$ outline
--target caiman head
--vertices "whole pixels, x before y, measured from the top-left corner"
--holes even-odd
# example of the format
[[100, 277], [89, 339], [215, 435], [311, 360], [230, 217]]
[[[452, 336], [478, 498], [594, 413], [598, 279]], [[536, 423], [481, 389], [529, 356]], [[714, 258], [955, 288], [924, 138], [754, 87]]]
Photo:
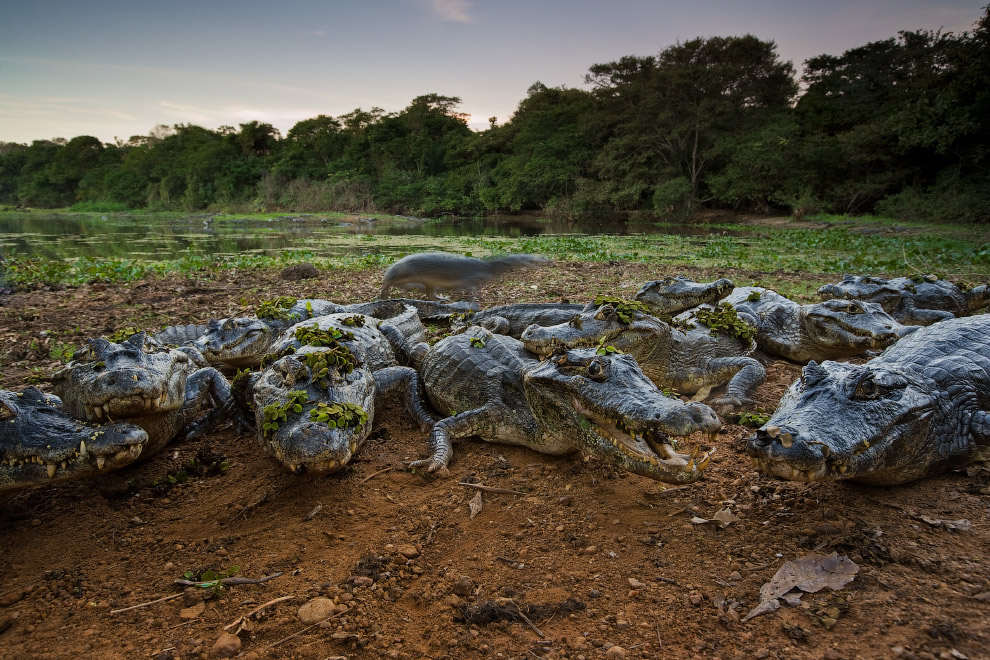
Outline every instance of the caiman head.
[[940, 406], [935, 384], [912, 371], [894, 369], [889, 366], [854, 365], [828, 361], [820, 365], [812, 361], [804, 368], [802, 378], [791, 385], [772, 417], [748, 442], [747, 450], [757, 468], [774, 476], [797, 481], [831, 481], [845, 479], [880, 485], [904, 483], [927, 475], [947, 454], [949, 447], [940, 447], [937, 426]]
[[633, 298], [646, 304], [652, 314], [663, 317], [671, 317], [681, 312], [705, 303], [714, 303], [729, 294], [735, 286], [730, 279], [722, 278], [710, 283], [699, 283], [683, 276], [674, 276], [645, 283]]
[[721, 427], [718, 417], [709, 407], [698, 403], [686, 403], [665, 396], [642, 372], [632, 356], [612, 354], [599, 355], [595, 349], [581, 349], [563, 352], [541, 362], [524, 375], [525, 393], [533, 414], [547, 433], [583, 452], [597, 455], [603, 460], [634, 473], [667, 483], [683, 483], [699, 480], [710, 455], [700, 456], [699, 450], [688, 456], [675, 451], [673, 437], [689, 436], [697, 430], [713, 436]]
[[167, 348], [151, 339], [141, 332], [120, 343], [114, 343], [101, 338], [87, 340], [87, 344], [73, 356], [73, 360], [52, 377], [53, 390], [63, 401], [64, 408], [68, 414], [79, 419], [98, 421], [120, 418], [139, 418], [182, 409], [184, 403], [186, 378], [197, 369], [188, 356], [180, 351]]
[[193, 344], [210, 364], [241, 368], [258, 366], [263, 358], [269, 351], [277, 336], [276, 325], [266, 323], [259, 319], [243, 317], [219, 320], [212, 320], [208, 323], [206, 332]]
[[888, 311], [897, 305], [901, 297], [901, 292], [887, 280], [883, 278], [867, 276], [857, 276], [846, 274], [839, 283], [829, 284], [823, 286], [818, 289], [818, 296], [824, 300], [835, 299], [852, 299], [865, 300], [880, 304]]
[[670, 335], [670, 329], [667, 324], [647, 314], [633, 310], [623, 310], [615, 303], [605, 303], [596, 309], [576, 314], [569, 322], [552, 326], [529, 325], [520, 338], [526, 349], [540, 356], [546, 356], [565, 349], [588, 347], [611, 346], [620, 351], [640, 355], [650, 352], [656, 345], [665, 343], [664, 339]]
[[800, 319], [805, 335], [818, 346], [832, 349], [832, 357], [850, 357], [866, 351], [885, 348], [904, 336], [916, 330], [920, 326], [906, 326], [899, 323], [878, 304], [857, 300], [831, 299], [824, 302], [801, 307]]
[[87, 477], [98, 472], [118, 469], [135, 461], [140, 455], [149, 435], [142, 428], [128, 423], [91, 424], [72, 419], [61, 408], [57, 397], [47, 395], [35, 388], [31, 387], [19, 392], [0, 390], [0, 492], [58, 481]]
[[303, 347], [297, 352], [278, 359], [260, 375], [253, 387], [253, 400], [259, 441], [293, 472], [310, 471], [320, 473], [335, 471], [345, 466], [370, 433], [375, 409], [375, 381], [370, 370], [359, 365], [350, 370], [338, 368], [327, 362], [326, 352], [314, 347]]

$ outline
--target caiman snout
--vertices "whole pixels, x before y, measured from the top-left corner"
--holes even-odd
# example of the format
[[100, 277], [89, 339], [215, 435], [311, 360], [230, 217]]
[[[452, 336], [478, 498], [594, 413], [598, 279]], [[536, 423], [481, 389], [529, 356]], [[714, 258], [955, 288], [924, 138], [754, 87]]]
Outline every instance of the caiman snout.
[[113, 392], [118, 392], [123, 395], [142, 393], [153, 383], [148, 371], [144, 369], [116, 369], [112, 371], [97, 377], [95, 387], [96, 391]]
[[655, 417], [666, 429], [670, 435], [686, 436], [696, 431], [701, 431], [708, 434], [717, 433], [721, 428], [721, 423], [718, 417], [712, 409], [702, 404], [693, 402], [687, 405], [666, 413], [658, 412]]

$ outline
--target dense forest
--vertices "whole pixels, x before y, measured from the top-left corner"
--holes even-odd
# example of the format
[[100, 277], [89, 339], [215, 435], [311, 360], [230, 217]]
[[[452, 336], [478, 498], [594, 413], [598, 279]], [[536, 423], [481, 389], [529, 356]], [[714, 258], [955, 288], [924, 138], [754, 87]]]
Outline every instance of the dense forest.
[[933, 221], [990, 222], [990, 11], [989, 7], [970, 33], [908, 32], [847, 51], [840, 56], [821, 55], [807, 61], [799, 81], [790, 62], [780, 61], [774, 44], [752, 36], [700, 38], [672, 45], [655, 56], [631, 56], [589, 67], [584, 89], [533, 84], [508, 123], [473, 132], [457, 109], [460, 99], [436, 94], [417, 96], [403, 111], [389, 114], [378, 108], [299, 121], [284, 137], [269, 124], [254, 122], [212, 130], [189, 124], [156, 127], [150, 134], [106, 144], [91, 136], [35, 141], [30, 145], [0, 143], [0, 205], [48, 208], [72, 206], [79, 210], [383, 211], [431, 216], [533, 210], [560, 217], [629, 214], [669, 217], [707, 208], [759, 211], [867, 213]]

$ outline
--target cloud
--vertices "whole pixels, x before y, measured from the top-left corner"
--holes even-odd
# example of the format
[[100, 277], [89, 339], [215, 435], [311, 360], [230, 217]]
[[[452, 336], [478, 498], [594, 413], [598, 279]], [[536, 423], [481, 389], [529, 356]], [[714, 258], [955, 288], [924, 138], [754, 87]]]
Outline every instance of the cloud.
[[442, 20], [455, 22], [468, 23], [473, 22], [468, 13], [472, 7], [472, 3], [467, 0], [425, 0], [426, 4], [430, 11]]

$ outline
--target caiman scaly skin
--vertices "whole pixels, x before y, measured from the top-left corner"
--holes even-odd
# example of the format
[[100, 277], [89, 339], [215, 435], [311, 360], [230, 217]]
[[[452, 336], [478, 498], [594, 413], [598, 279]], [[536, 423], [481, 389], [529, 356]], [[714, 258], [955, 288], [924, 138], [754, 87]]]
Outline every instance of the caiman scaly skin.
[[524, 330], [531, 325], [547, 326], [563, 323], [586, 309], [585, 305], [565, 303], [517, 303], [493, 307], [474, 313], [459, 315], [452, 324], [452, 330], [458, 333], [473, 325], [483, 327], [495, 333], [519, 338]]
[[101, 472], [107, 472], [124, 467], [137, 459], [148, 440], [147, 431], [133, 424], [118, 422], [94, 424], [69, 417], [62, 408], [58, 397], [45, 394], [36, 388], [30, 387], [18, 392], [0, 390], [0, 494], [26, 487], [89, 477]]
[[820, 303], [801, 305], [771, 290], [759, 287], [744, 287], [736, 289], [722, 301], [733, 305], [738, 315], [757, 329], [756, 341], [759, 348], [766, 354], [800, 363], [852, 357], [868, 351], [886, 348], [902, 337], [918, 329], [918, 326], [905, 326], [898, 322], [878, 304], [853, 300], [831, 300]]
[[987, 284], [965, 289], [952, 282], [929, 275], [921, 277], [902, 277], [889, 280], [877, 277], [845, 275], [840, 283], [823, 285], [817, 292], [822, 299], [854, 299], [877, 303], [901, 323], [909, 325], [927, 325], [956, 317], [967, 316], [990, 305], [990, 288]]
[[[292, 472], [326, 473], [339, 470], [348, 463], [370, 434], [377, 409], [387, 397], [400, 396], [408, 410], [425, 430], [436, 420], [423, 403], [418, 374], [409, 367], [388, 367], [374, 371], [361, 364], [348, 373], [331, 369], [325, 378], [316, 378], [304, 361], [307, 353], [320, 350], [314, 347], [307, 347], [298, 353], [283, 357], [255, 376], [251, 389], [256, 426], [256, 438], [259, 444]], [[328, 405], [348, 403], [361, 407], [367, 417], [364, 423], [331, 427], [313, 418], [311, 412], [322, 404]], [[264, 407], [285, 403], [292, 391], [303, 391], [306, 395], [298, 410], [290, 408], [276, 430], [265, 431]]]
[[645, 376], [629, 355], [598, 356], [594, 349], [566, 351], [541, 362], [524, 349], [521, 341], [474, 326], [462, 333], [443, 339], [430, 349], [423, 362], [422, 377], [429, 401], [445, 418], [436, 423], [431, 434], [429, 458], [411, 464], [432, 471], [445, 470], [453, 453], [451, 440], [476, 435], [485, 440], [521, 446], [551, 455], [583, 451], [619, 468], [657, 480], [674, 483], [691, 482], [701, 477], [709, 456], [677, 454], [671, 443], [671, 436], [687, 436], [698, 430], [713, 436], [721, 427], [717, 416], [709, 407], [665, 397]]
[[91, 339], [74, 356], [73, 360], [52, 376], [53, 391], [62, 399], [65, 411], [72, 417], [101, 423], [106, 420], [124, 421], [142, 427], [149, 435], [141, 453], [141, 459], [157, 453], [182, 431], [194, 438], [219, 422], [236, 415], [228, 383], [216, 369], [197, 367], [188, 355], [178, 350], [169, 349], [150, 339], [142, 332], [121, 343], [115, 343], [102, 339]]
[[486, 260], [440, 252], [427, 252], [409, 255], [399, 260], [386, 270], [379, 298], [385, 298], [392, 287], [408, 289], [424, 287], [426, 298], [433, 299], [436, 291], [463, 292], [473, 297], [478, 289], [496, 277], [520, 268], [538, 265], [547, 262], [543, 258], [525, 254], [517, 254]]
[[[210, 365], [234, 369], [253, 368], [259, 365], [263, 356], [271, 352], [271, 347], [284, 331], [296, 323], [317, 316], [345, 311], [345, 307], [325, 300], [313, 299], [302, 299], [287, 311], [284, 318], [236, 317], [209, 321], [203, 334], [192, 343]], [[158, 336], [164, 336], [165, 330]]]
[[223, 368], [254, 368], [259, 366], [264, 356], [277, 351], [274, 347], [289, 330], [299, 323], [312, 319], [334, 314], [352, 315], [357, 314], [369, 317], [369, 323], [379, 328], [393, 345], [403, 364], [411, 347], [423, 340], [425, 331], [416, 309], [397, 300], [387, 300], [349, 305], [339, 305], [326, 300], [310, 299], [298, 301], [287, 313], [287, 319], [233, 318], [210, 322], [205, 333], [193, 345], [209, 364]]
[[631, 312], [629, 323], [621, 318], [614, 304], [607, 303], [595, 310], [582, 313], [567, 323], [549, 327], [530, 326], [521, 337], [524, 347], [538, 355], [545, 356], [564, 348], [595, 347], [601, 345], [609, 345], [635, 358], [645, 375], [661, 389], [671, 389], [682, 394], [698, 394], [704, 399], [713, 387], [726, 384], [726, 393], [708, 402], [722, 413], [752, 402], [751, 394], [767, 378], [764, 367], [749, 355], [755, 348], [753, 341], [733, 338], [723, 333], [713, 336], [703, 325], [685, 331], [676, 328], [654, 316], [640, 312]]
[[944, 321], [912, 333], [869, 362], [859, 365], [828, 361], [820, 365], [812, 361], [805, 367], [802, 378], [791, 385], [771, 418], [748, 442], [747, 450], [758, 468], [772, 475], [797, 481], [831, 481], [845, 479], [876, 485], [897, 485], [990, 458], [990, 315]]
[[649, 308], [650, 313], [665, 320], [669, 320], [678, 313], [706, 303], [713, 303], [723, 298], [733, 290], [734, 284], [730, 279], [722, 278], [710, 283], [699, 283], [683, 276], [674, 276], [648, 282], [643, 285], [636, 294], [634, 299], [643, 303]]
[[[300, 351], [305, 345], [296, 335], [298, 331], [316, 327], [322, 331], [337, 330], [354, 338], [340, 338], [339, 343], [348, 348], [359, 362], [373, 371], [399, 364], [390, 340], [377, 326], [379, 320], [373, 317], [357, 314], [329, 314], [295, 324], [286, 330], [271, 348], [271, 354], [281, 357], [288, 353]], [[349, 324], [344, 321], [360, 319], [359, 323]], [[313, 347], [318, 351], [320, 347]]]

